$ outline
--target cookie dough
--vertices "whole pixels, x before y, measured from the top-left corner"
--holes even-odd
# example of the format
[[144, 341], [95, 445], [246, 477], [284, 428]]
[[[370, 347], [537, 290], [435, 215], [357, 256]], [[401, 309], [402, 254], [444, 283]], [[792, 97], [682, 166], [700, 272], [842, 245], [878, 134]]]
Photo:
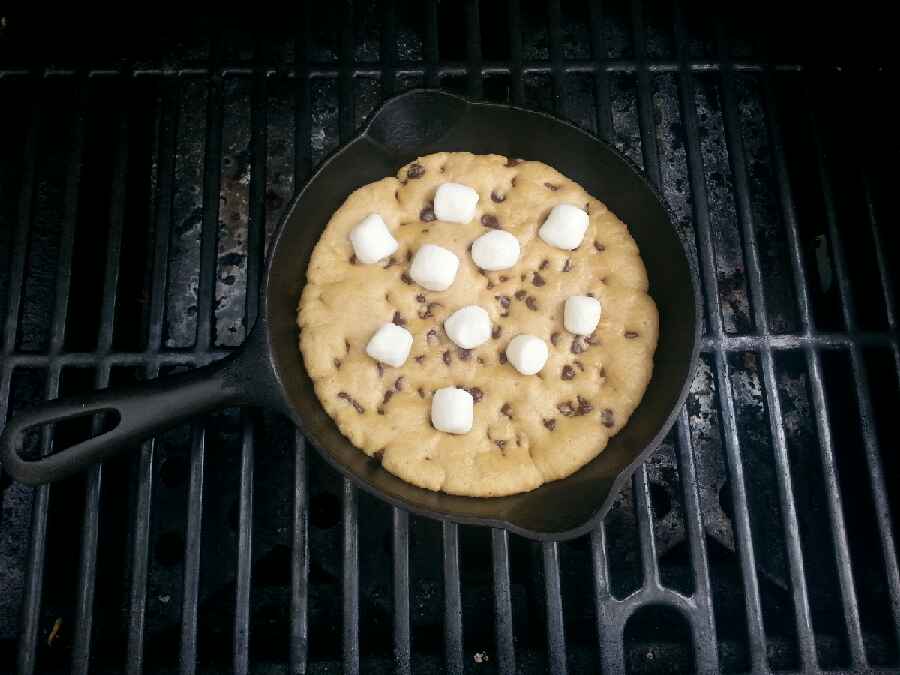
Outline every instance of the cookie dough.
[[[331, 218], [312, 254], [299, 307], [300, 350], [322, 405], [350, 441], [398, 477], [425, 489], [478, 497], [502, 496], [531, 490], [546, 482], [567, 477], [596, 456], [628, 421], [650, 381], [658, 333], [658, 316], [638, 248], [624, 223], [577, 184], [543, 163], [459, 152], [432, 154], [405, 166], [397, 174], [355, 190]], [[440, 245], [460, 258], [453, 285], [442, 291], [429, 291], [413, 281], [408, 272], [414, 253], [424, 244]], [[458, 436], [435, 430], [430, 415], [433, 392], [446, 387], [465, 388], [475, 401], [472, 431]], [[537, 235], [554, 205], [573, 204], [586, 211], [590, 220], [583, 240], [575, 251], [556, 249]], [[356, 260], [348, 234], [370, 214], [379, 214], [400, 246], [394, 253], [373, 265]], [[512, 269], [485, 272], [472, 263], [471, 242], [495, 228], [517, 236], [522, 253]], [[491, 339], [469, 351], [456, 346], [443, 331], [444, 319], [466, 305], [478, 305], [488, 312], [492, 326]], [[388, 320], [402, 326], [414, 336], [408, 360], [398, 369], [376, 362], [365, 353], [371, 336]], [[472, 187], [479, 195], [473, 219], [465, 224], [437, 221], [433, 202], [439, 185], [452, 182]], [[505, 351], [511, 339], [520, 334], [537, 335], [550, 347], [547, 363], [536, 375], [522, 375], [507, 362]], [[602, 315], [595, 331], [587, 336], [573, 335], [564, 326], [565, 301], [572, 295], [592, 296], [601, 302]]]

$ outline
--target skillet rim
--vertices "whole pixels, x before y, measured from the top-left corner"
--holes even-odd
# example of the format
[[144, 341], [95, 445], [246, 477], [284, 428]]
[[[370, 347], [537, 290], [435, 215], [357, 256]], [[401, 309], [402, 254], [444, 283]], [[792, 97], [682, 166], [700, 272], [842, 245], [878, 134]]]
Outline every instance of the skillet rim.
[[[573, 539], [590, 532], [606, 516], [625, 483], [658, 448], [677, 420], [684, 405], [698, 365], [702, 332], [702, 301], [695, 267], [675, 229], [672, 210], [659, 189], [652, 184], [637, 164], [604, 140], [566, 120], [547, 113], [511, 105], [473, 100], [435, 88], [414, 88], [385, 100], [369, 116], [363, 128], [348, 141], [340, 145], [327, 155], [305, 181], [301, 189], [295, 193], [279, 222], [266, 254], [264, 279], [261, 288], [262, 297], [257, 322], [250, 334], [261, 329], [264, 334], [265, 356], [278, 389], [278, 395], [272, 406], [286, 414], [325, 461], [355, 485], [381, 500], [420, 516], [467, 525], [478, 525], [503, 529], [536, 541], [563, 541]], [[587, 141], [599, 144], [627, 166], [664, 212], [668, 224], [680, 245], [679, 251], [684, 257], [690, 279], [694, 328], [689, 363], [675, 403], [652, 438], [615, 477], [603, 502], [582, 524], [562, 531], [545, 531], [533, 530], [502, 518], [471, 516], [424, 508], [384, 492], [339, 462], [327, 447], [321, 447], [308, 436], [303, 418], [291, 401], [283, 382], [281, 370], [276, 362], [272, 333], [269, 327], [269, 293], [273, 262], [294, 211], [314, 182], [343, 154], [358, 143], [367, 141], [384, 148], [381, 142], [370, 135], [372, 128], [382, 113], [390, 106], [404, 99], [423, 95], [444, 97], [462, 104], [467, 108], [503, 109], [541, 118], [546, 122], [562, 125], [584, 136]], [[429, 492], [423, 488], [409, 484], [411, 488]], [[470, 497], [481, 500], [493, 498]]]

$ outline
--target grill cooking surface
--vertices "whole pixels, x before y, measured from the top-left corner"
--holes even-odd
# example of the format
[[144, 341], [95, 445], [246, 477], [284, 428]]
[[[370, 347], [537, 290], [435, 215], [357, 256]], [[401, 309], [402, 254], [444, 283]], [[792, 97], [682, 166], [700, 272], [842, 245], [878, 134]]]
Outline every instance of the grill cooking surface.
[[[840, 26], [808, 25], [795, 17], [718, 16], [691, 5], [559, 2], [320, 3], [297, 17], [180, 24], [151, 18], [140, 30], [124, 21], [106, 30], [82, 19], [49, 27], [5, 15], [0, 23], [0, 418], [35, 401], [161, 375], [218, 359], [241, 343], [256, 314], [265, 247], [293, 194], [327, 154], [352, 136], [385, 97], [423, 85], [554, 113], [603, 137], [639, 165], [663, 192], [702, 285], [705, 314], [701, 364], [677, 425], [593, 534], [565, 544], [537, 544], [497, 531], [444, 524], [409, 516], [358, 491], [324, 464], [285, 419], [255, 410], [229, 410], [172, 431], [79, 478], [34, 490], [10, 483], [0, 467], [0, 671], [41, 672], [412, 672], [609, 672], [888, 670], [900, 669], [900, 580], [893, 529], [899, 510], [896, 416], [900, 372], [893, 251], [900, 250], [891, 210], [892, 109], [886, 102], [897, 73], [879, 65], [877, 24], [862, 45], [838, 39], [858, 21], [842, 15]], [[100, 419], [33, 433], [30, 448], [47, 450], [101, 429]], [[803, 29], [821, 36], [820, 48], [796, 42]]]

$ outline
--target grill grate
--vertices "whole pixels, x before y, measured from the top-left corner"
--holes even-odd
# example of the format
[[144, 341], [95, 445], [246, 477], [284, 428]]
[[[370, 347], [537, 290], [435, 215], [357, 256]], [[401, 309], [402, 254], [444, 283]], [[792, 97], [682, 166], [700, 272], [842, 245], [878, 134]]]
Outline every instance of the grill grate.
[[[285, 421], [256, 411], [228, 411], [159, 437], [76, 480], [32, 490], [9, 484], [0, 467], [0, 668], [29, 672], [253, 671], [440, 672], [582, 672], [891, 670], [900, 668], [900, 578], [893, 530], [898, 513], [896, 442], [887, 425], [897, 405], [900, 356], [892, 259], [897, 237], [887, 227], [887, 171], [883, 148], [861, 142], [853, 105], [865, 107], [874, 128], [888, 129], [884, 94], [891, 72], [869, 64], [848, 71], [821, 63], [816, 53], [786, 59], [777, 36], [688, 4], [532, 2], [402, 4], [387, 0], [376, 10], [363, 3], [306, 10], [286, 27], [228, 24], [153, 31], [163, 46], [114, 40], [114, 57], [57, 36], [37, 42], [11, 18], [0, 25], [0, 122], [21, 135], [0, 146], [0, 309], [5, 312], [0, 363], [0, 418], [27, 402], [206, 364], [238, 346], [256, 316], [265, 245], [292, 194], [328, 152], [349, 138], [380, 100], [413, 86], [434, 86], [558, 113], [616, 145], [663, 190], [702, 282], [706, 317], [701, 366], [676, 427], [593, 534], [566, 544], [534, 544], [507, 533], [432, 523], [377, 502], [328, 469]], [[33, 440], [47, 451], [70, 433], [58, 428]], [[851, 102], [816, 105], [834, 90], [846, 92]]]

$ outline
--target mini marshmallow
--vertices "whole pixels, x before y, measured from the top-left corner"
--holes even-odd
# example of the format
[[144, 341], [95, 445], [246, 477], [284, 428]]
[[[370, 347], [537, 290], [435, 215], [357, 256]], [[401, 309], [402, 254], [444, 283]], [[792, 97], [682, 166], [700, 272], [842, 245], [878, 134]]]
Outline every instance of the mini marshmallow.
[[449, 316], [444, 323], [444, 329], [449, 338], [458, 346], [464, 349], [472, 349], [486, 342], [491, 338], [492, 326], [488, 313], [478, 305], [469, 305], [458, 310]]
[[384, 323], [369, 341], [366, 347], [366, 353], [374, 359], [393, 367], [401, 367], [407, 359], [413, 342], [413, 335], [404, 328], [391, 323]]
[[538, 233], [541, 239], [550, 245], [565, 250], [574, 250], [580, 245], [588, 226], [589, 220], [587, 213], [580, 208], [567, 204], [559, 204], [552, 209], [544, 223], [540, 228]]
[[457, 183], [443, 183], [437, 189], [434, 201], [434, 212], [437, 219], [442, 221], [466, 224], [470, 222], [474, 216], [479, 196], [478, 192], [469, 186]]
[[459, 265], [459, 259], [452, 251], [433, 244], [425, 244], [416, 252], [409, 270], [409, 276], [422, 287], [434, 291], [444, 291], [453, 284]]
[[589, 336], [597, 327], [602, 311], [601, 303], [593, 297], [582, 295], [573, 295], [566, 300], [564, 311], [564, 325], [566, 330], [577, 335]]
[[479, 268], [489, 271], [494, 271], [508, 269], [516, 264], [520, 255], [520, 247], [517, 237], [503, 230], [493, 230], [475, 239], [471, 251], [472, 259]]
[[431, 409], [431, 420], [434, 427], [439, 431], [454, 434], [466, 434], [471, 430], [473, 423], [473, 415], [474, 401], [472, 395], [465, 390], [453, 387], [440, 388], [433, 394]]
[[525, 334], [520, 334], [513, 338], [509, 343], [506, 349], [506, 357], [518, 372], [524, 375], [532, 375], [538, 373], [544, 366], [549, 356], [549, 351], [545, 342], [536, 336]]
[[360, 263], [369, 264], [375, 263], [383, 258], [392, 254], [398, 249], [398, 243], [389, 230], [381, 216], [377, 214], [371, 214], [353, 228], [349, 236], [357, 259]]

